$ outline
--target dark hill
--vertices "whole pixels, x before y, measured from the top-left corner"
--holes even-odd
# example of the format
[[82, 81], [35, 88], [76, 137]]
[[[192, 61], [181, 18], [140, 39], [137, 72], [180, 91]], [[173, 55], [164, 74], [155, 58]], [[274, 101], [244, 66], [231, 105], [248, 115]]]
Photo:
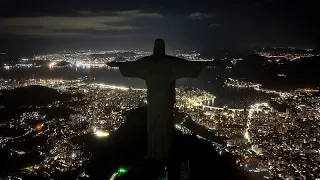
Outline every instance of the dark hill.
[[61, 67], [65, 67], [70, 65], [72, 63], [65, 61], [61, 61], [59, 62], [54, 66]]
[[320, 74], [318, 69], [320, 66], [320, 57], [318, 56], [312, 56], [314, 57], [309, 57], [303, 58], [287, 63], [287, 65], [283, 67], [284, 71], [284, 72], [287, 76], [286, 80], [291, 86], [300, 87], [316, 87], [320, 85], [319, 78], [320, 78]]
[[312, 50], [312, 53], [316, 54], [320, 54], [320, 48], [316, 48]]
[[0, 96], [0, 105], [3, 106], [12, 106], [33, 105], [46, 105], [51, 103], [55, 101], [62, 101], [66, 100], [70, 97], [69, 96], [65, 94], [61, 94], [57, 91], [53, 89], [47, 87], [34, 85], [30, 85], [32, 86], [21, 87], [10, 90], [3, 91], [1, 95]]
[[267, 62], [267, 58], [257, 55], [253, 54], [255, 55], [249, 55], [242, 58], [245, 60], [239, 61], [238, 61], [236, 65], [233, 68], [231, 72], [231, 76], [235, 77], [239, 77], [244, 78], [248, 80], [255, 81], [262, 78], [265, 67], [265, 65]]
[[[320, 85], [320, 81], [318, 79], [320, 78], [320, 74], [318, 70], [320, 66], [320, 56], [307, 57], [298, 59], [293, 61], [286, 60], [284, 59], [280, 59], [279, 62], [271, 61], [264, 57], [256, 55], [251, 55], [249, 56], [245, 56], [243, 61], [239, 61], [231, 70], [230, 76], [237, 79], [249, 81], [258, 83], [263, 84], [264, 88], [279, 89], [284, 89], [284, 90], [300, 88], [309, 87], [316, 87]], [[286, 75], [285, 78], [277, 75], [282, 74]]]

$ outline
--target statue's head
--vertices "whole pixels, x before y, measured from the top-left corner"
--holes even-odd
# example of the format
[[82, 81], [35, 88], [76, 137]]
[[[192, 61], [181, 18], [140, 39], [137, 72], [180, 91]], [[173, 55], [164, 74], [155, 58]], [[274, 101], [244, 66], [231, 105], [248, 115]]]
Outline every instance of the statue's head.
[[154, 44], [154, 48], [153, 55], [158, 55], [162, 56], [160, 55], [165, 55], [165, 43], [163, 39], [156, 39]]

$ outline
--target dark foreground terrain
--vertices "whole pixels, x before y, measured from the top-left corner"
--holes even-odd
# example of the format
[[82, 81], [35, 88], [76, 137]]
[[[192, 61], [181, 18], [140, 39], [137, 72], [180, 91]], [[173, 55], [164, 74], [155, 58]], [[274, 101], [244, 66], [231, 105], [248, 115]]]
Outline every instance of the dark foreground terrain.
[[[121, 166], [127, 167], [128, 169], [133, 168], [134, 170], [128, 172], [128, 175], [121, 177], [121, 179], [148, 179], [152, 176], [158, 173], [157, 169], [161, 169], [157, 163], [143, 161], [147, 151], [146, 112], [146, 107], [141, 107], [127, 113], [127, 121], [113, 134], [105, 141], [96, 146], [94, 141], [90, 141], [94, 144], [87, 146], [90, 147], [93, 154], [91, 161], [87, 166], [86, 169], [90, 175], [90, 179], [105, 179], [109, 177]], [[178, 161], [182, 162], [187, 160], [191, 160], [192, 169], [190, 173], [195, 179], [249, 179], [246, 173], [236, 168], [235, 158], [227, 154], [220, 156], [213, 148], [211, 144], [194, 136], [186, 135], [182, 135], [180, 132], [176, 131], [174, 137], [174, 143], [175, 149], [174, 156]]]

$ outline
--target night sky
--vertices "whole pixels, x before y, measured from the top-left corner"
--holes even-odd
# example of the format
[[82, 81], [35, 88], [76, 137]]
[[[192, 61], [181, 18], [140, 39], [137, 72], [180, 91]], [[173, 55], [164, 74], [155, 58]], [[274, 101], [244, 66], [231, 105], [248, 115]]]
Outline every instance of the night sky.
[[198, 0], [194, 1], [184, 0], [164, 0], [160, 1], [146, 0], [62, 0], [0, 0], [0, 39], [1, 43], [0, 48], [5, 49], [17, 47], [21, 49], [34, 47], [49, 48], [57, 47], [66, 48], [149, 48], [155, 38], [161, 37], [165, 40], [169, 48], [183, 48], [200, 49], [227, 48], [256, 45], [265, 46], [294, 46], [304, 48], [319, 47], [320, 38], [319, 34], [320, 30], [319, 25], [320, 10], [315, 1], [306, 0], [302, 1], [266, 0], [245, 0], [241, 1], [229, 0]]

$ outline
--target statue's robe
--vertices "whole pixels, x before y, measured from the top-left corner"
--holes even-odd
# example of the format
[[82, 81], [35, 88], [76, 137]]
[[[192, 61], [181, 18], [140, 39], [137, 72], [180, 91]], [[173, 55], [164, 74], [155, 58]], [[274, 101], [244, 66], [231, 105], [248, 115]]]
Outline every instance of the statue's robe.
[[181, 78], [196, 78], [200, 73], [206, 63], [198, 61], [189, 61], [175, 57], [166, 55], [162, 56], [156, 56], [153, 55], [144, 57], [136, 61], [124, 62], [118, 63], [119, 69], [124, 77], [135, 77], [140, 78], [146, 81], [147, 91], [147, 121], [148, 143], [148, 158], [159, 160], [168, 160], [170, 155], [172, 133], [173, 127], [173, 111], [175, 100], [175, 80]]

